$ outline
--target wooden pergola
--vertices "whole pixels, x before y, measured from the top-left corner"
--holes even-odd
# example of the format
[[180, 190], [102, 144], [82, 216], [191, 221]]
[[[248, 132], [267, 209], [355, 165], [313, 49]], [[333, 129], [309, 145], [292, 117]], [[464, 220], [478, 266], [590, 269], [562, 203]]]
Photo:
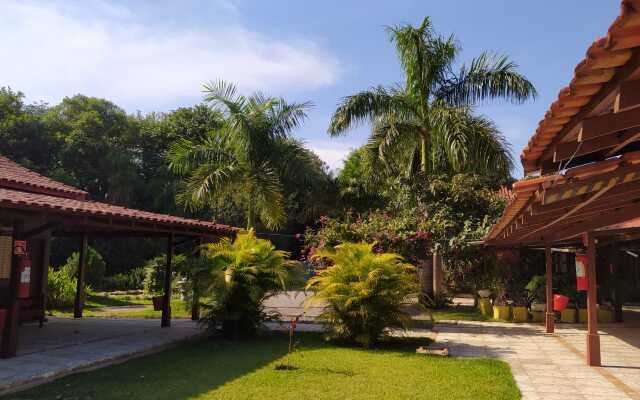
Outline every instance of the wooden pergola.
[[[75, 237], [79, 238], [79, 265], [77, 277], [77, 287], [74, 305], [74, 318], [82, 318], [83, 300], [88, 237], [158, 237], [166, 240], [166, 262], [161, 327], [169, 327], [171, 323], [171, 309], [170, 305], [172, 266], [172, 256], [176, 245], [190, 241], [213, 241], [222, 236], [234, 236], [240, 229], [215, 223], [143, 211], [90, 200], [88, 193], [40, 175], [0, 155], [0, 240], [6, 239], [8, 249], [0, 259], [0, 309], [6, 309], [5, 324], [0, 345], [0, 358], [15, 357], [18, 344], [18, 326], [20, 322], [44, 320], [45, 298], [50, 244], [51, 238], [56, 236]], [[25, 279], [29, 282], [28, 293], [20, 293], [19, 286]], [[25, 258], [29, 260], [30, 266], [25, 276], [24, 263]], [[26, 253], [15, 250], [26, 245]], [[3, 267], [8, 272], [7, 276], [2, 276]], [[2, 266], [4, 259], [7, 265]]]
[[596, 256], [598, 242], [628, 240], [637, 236], [637, 229], [625, 223], [640, 217], [640, 0], [624, 0], [621, 4], [621, 14], [610, 27], [607, 36], [596, 41], [591, 45], [584, 60], [577, 65], [573, 79], [567, 88], [562, 89], [522, 153], [521, 158], [527, 178], [513, 184], [513, 196], [502, 216], [485, 239], [486, 244], [497, 247], [532, 246], [545, 248], [546, 257], [547, 301], [546, 330], [551, 334], [554, 330], [554, 316], [552, 305], [552, 248], [564, 247], [583, 248], [588, 257], [587, 274], [588, 283], [587, 298], [588, 315], [587, 360], [589, 365], [600, 365], [600, 342], [598, 334], [597, 307]]

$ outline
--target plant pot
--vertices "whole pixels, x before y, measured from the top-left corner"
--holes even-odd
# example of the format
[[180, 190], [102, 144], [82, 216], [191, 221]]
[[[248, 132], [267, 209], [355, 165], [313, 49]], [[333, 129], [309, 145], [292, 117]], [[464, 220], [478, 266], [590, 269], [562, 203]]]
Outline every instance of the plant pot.
[[531, 311], [532, 319], [533, 322], [545, 322], [545, 312], [543, 311]]
[[152, 299], [154, 311], [161, 311], [163, 308], [164, 300], [164, 296], [154, 296]]
[[531, 311], [534, 312], [546, 312], [546, 303], [533, 303], [531, 306]]
[[513, 322], [519, 323], [523, 323], [528, 321], [529, 314], [528, 309], [524, 306], [514, 306], [512, 309], [512, 318]]
[[588, 317], [588, 313], [586, 308], [580, 308], [578, 311], [578, 317], [579, 323], [587, 323]]
[[613, 311], [609, 309], [598, 308], [598, 321], [602, 323], [612, 323], [614, 318]]
[[507, 306], [494, 305], [493, 308], [493, 318], [496, 320], [501, 320], [508, 321], [510, 316], [510, 306], [506, 305]]
[[482, 298], [489, 298], [491, 295], [492, 291], [488, 289], [484, 289], [482, 290], [478, 290], [478, 295]]
[[0, 309], [0, 333], [2, 333], [4, 328], [7, 315], [7, 310], [5, 309]]
[[491, 301], [489, 298], [480, 298], [479, 301], [479, 309], [481, 314], [486, 317], [490, 317], [492, 315], [493, 311]]
[[576, 309], [571, 308], [567, 308], [561, 311], [561, 319], [560, 317], [561, 322], [570, 323], [575, 323], [576, 321], [577, 313]]

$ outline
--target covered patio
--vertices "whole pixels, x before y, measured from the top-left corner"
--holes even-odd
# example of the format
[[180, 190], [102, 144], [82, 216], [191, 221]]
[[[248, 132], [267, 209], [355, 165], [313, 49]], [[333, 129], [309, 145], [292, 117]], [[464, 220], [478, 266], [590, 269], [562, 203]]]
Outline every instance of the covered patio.
[[[636, 221], [640, 214], [640, 2], [636, 0], [624, 0], [621, 4], [621, 14], [610, 27], [606, 36], [597, 40], [589, 47], [585, 59], [576, 66], [574, 76], [569, 85], [562, 89], [522, 153], [521, 160], [527, 178], [513, 184], [513, 196], [500, 219], [493, 227], [485, 241], [488, 245], [498, 248], [526, 247], [544, 249], [546, 262], [546, 333], [555, 332], [553, 301], [554, 289], [553, 275], [555, 251], [581, 255], [584, 262], [584, 286], [577, 289], [586, 291], [588, 320], [586, 334], [585, 355], [588, 366], [599, 366], [604, 364], [600, 346], [609, 344], [602, 341], [598, 321], [598, 310], [603, 307], [603, 284], [610, 276], [621, 281], [622, 260], [619, 256], [626, 246], [639, 238]], [[615, 299], [621, 298], [621, 291], [617, 286], [613, 291]], [[621, 310], [622, 302], [618, 300], [617, 308]]]
[[[42, 176], [0, 155], [0, 358], [11, 358], [24, 352], [19, 342], [27, 331], [36, 336], [38, 331], [20, 328], [20, 325], [36, 321], [42, 329], [45, 321], [47, 282], [50, 249], [52, 238], [59, 236], [77, 238], [80, 253], [74, 309], [75, 319], [82, 319], [85, 283], [87, 250], [89, 237], [148, 237], [166, 241], [166, 260], [161, 327], [171, 327], [171, 312], [170, 301], [171, 293], [172, 257], [177, 245], [191, 243], [192, 248], [199, 243], [217, 240], [220, 236], [233, 236], [239, 229], [216, 223], [142, 211], [90, 200], [89, 193]], [[51, 338], [48, 325], [38, 332]], [[193, 319], [198, 318], [197, 302], [192, 311]], [[97, 323], [88, 320], [87, 325]]]

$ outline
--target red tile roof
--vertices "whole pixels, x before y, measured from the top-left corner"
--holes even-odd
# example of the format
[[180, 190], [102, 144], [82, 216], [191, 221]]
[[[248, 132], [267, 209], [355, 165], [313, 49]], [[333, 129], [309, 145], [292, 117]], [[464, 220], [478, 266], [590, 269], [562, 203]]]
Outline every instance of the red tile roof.
[[0, 187], [5, 187], [45, 194], [77, 199], [79, 200], [88, 198], [87, 192], [43, 176], [16, 163], [5, 157], [0, 156]]
[[24, 209], [34, 211], [51, 212], [65, 216], [86, 216], [101, 217], [145, 223], [153, 225], [162, 225], [162, 229], [171, 228], [185, 228], [217, 234], [227, 235], [239, 231], [240, 229], [216, 223], [149, 212], [89, 200], [87, 192], [43, 176], [20, 165], [0, 155], [0, 208]]
[[94, 201], [73, 199], [9, 189], [0, 188], [0, 207], [5, 208], [25, 209], [39, 211], [48, 211], [63, 215], [105, 217], [109, 217], [163, 225], [162, 226], [196, 228], [222, 234], [230, 234], [240, 230], [237, 228], [204, 221], [148, 212]]
[[617, 70], [631, 58], [633, 49], [640, 47], [640, 0], [622, 0], [621, 5], [621, 13], [610, 27], [606, 36], [595, 41], [586, 52], [586, 56], [575, 68], [574, 77], [568, 86], [560, 90], [557, 100], [551, 106], [539, 124], [535, 132], [522, 152], [521, 157], [525, 172], [536, 169], [536, 163], [549, 147], [563, 131], [572, 118], [586, 107], [594, 97], [599, 95], [602, 88], [616, 76]]

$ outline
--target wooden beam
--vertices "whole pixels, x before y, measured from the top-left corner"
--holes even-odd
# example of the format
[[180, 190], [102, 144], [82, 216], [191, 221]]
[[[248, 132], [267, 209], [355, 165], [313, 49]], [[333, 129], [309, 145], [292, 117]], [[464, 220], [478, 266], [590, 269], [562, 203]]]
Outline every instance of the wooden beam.
[[581, 234], [588, 230], [595, 230], [627, 221], [636, 218], [640, 217], [640, 203], [632, 203], [626, 206], [613, 209], [597, 217], [589, 218], [582, 221], [579, 221], [574, 224], [570, 224], [558, 230], [549, 236], [553, 241], [566, 240]]
[[19, 272], [19, 267], [20, 257], [13, 255], [14, 244], [16, 240], [22, 240], [22, 234], [24, 227], [23, 221], [19, 220], [13, 223], [13, 232], [11, 266], [11, 271], [9, 289], [9, 304], [5, 321], [4, 330], [0, 339], [0, 358], [11, 358], [16, 356], [19, 336], [18, 326], [20, 318], [20, 300], [18, 296]]
[[86, 268], [86, 264], [88, 245], [88, 236], [85, 232], [82, 236], [80, 241], [79, 258], [77, 273], [77, 284], [74, 305], [74, 318], [82, 318], [84, 302]]
[[635, 79], [637, 80], [628, 81], [621, 84], [618, 96], [617, 96], [614, 108], [614, 112], [619, 112], [640, 106], [640, 79]]
[[585, 245], [587, 249], [587, 257], [588, 259], [586, 271], [588, 285], [587, 298], [588, 329], [587, 338], [587, 364], [590, 366], [601, 366], [600, 343], [600, 338], [598, 334], [598, 326], [597, 293], [596, 270], [596, 246], [594, 233], [590, 230], [585, 233]]
[[53, 229], [62, 224], [59, 222], [49, 222], [37, 227], [32, 229], [24, 233], [24, 239], [28, 239], [43, 233], [51, 229]]
[[170, 233], [167, 238], [166, 263], [164, 282], [164, 295], [162, 311], [161, 327], [171, 327], [171, 303], [170, 305], [172, 290], [171, 291], [172, 271], [172, 262], [174, 247], [174, 238], [173, 233]]
[[640, 110], [636, 109], [629, 109], [631, 110], [622, 111], [618, 113], [611, 113], [584, 119], [578, 135], [578, 141], [584, 141], [591, 140], [598, 137], [631, 128], [640, 126]]
[[553, 269], [552, 256], [552, 252], [550, 244], [546, 244], [545, 247], [546, 281], [545, 293], [546, 297], [546, 306], [545, 321], [546, 333], [554, 333], [555, 314], [553, 310], [553, 290], [552, 277]]
[[[563, 141], [567, 136], [573, 132], [584, 119], [591, 115], [595, 115], [602, 110], [603, 105], [613, 101], [618, 92], [618, 88], [622, 82], [627, 81], [640, 66], [640, 50], [635, 48], [628, 62], [617, 70], [615, 76], [602, 85], [599, 91], [595, 94], [587, 105], [583, 106], [580, 112], [571, 117], [570, 121], [565, 124], [560, 132], [556, 134], [552, 142], [546, 148], [538, 160], [532, 160], [526, 165], [535, 165], [537, 166], [524, 172], [528, 172], [541, 166], [539, 162], [540, 160], [552, 158], [555, 146]], [[576, 92], [580, 90], [580, 87], [595, 82], [589, 82], [583, 78], [577, 78], [572, 86]]]

